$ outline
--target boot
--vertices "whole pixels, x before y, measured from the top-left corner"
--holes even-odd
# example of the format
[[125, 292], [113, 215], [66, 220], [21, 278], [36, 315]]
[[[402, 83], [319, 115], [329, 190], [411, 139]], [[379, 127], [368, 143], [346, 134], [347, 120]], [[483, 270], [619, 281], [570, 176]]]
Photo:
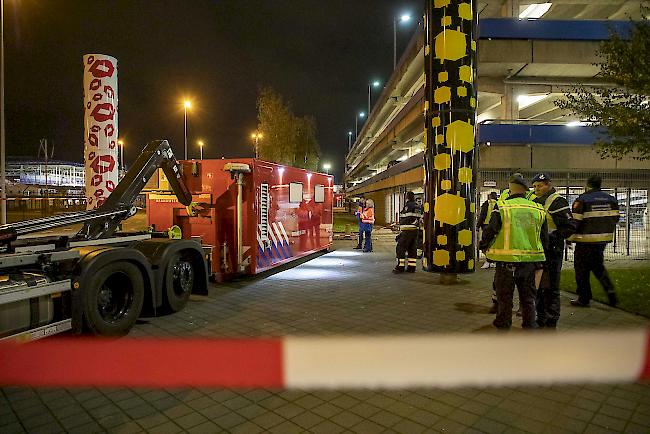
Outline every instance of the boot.
[[397, 266], [391, 271], [395, 274], [400, 274], [404, 272], [404, 267]]
[[411, 273], [415, 273], [416, 271], [416, 266], [408, 266], [406, 270], [407, 272]]
[[617, 305], [618, 301], [615, 292], [612, 291], [607, 293], [608, 299], [608, 304], [613, 307]]

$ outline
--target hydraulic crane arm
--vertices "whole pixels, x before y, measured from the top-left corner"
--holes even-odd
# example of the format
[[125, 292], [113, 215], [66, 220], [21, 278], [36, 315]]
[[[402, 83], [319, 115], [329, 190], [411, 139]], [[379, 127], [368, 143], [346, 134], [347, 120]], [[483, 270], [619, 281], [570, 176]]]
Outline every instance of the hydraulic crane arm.
[[100, 213], [104, 212], [123, 211], [124, 215], [120, 214], [88, 221], [76, 236], [86, 239], [95, 239], [104, 237], [113, 233], [123, 219], [136, 213], [133, 203], [142, 190], [158, 168], [162, 169], [166, 176], [172, 189], [180, 202], [186, 206], [190, 206], [193, 197], [181, 177], [181, 167], [175, 157], [167, 140], [157, 140], [149, 142], [127, 173], [107, 199], [96, 211]]
[[81, 239], [96, 239], [109, 236], [115, 231], [122, 220], [131, 216], [138, 210], [132, 204], [158, 168], [162, 169], [179, 201], [184, 205], [189, 206], [193, 200], [191, 194], [181, 177], [181, 167], [175, 157], [167, 140], [157, 140], [148, 143], [131, 168], [103, 204], [98, 209], [25, 221], [0, 226], [0, 245], [9, 243], [21, 235], [83, 222], [84, 226], [74, 238]]

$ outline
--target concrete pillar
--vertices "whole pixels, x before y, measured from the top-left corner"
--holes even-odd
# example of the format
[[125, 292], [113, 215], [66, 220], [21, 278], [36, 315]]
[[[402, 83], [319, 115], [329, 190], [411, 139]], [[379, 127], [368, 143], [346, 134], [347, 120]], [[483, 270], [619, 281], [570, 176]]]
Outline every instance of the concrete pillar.
[[518, 18], [519, 14], [519, 0], [504, 0], [501, 9], [501, 16], [504, 18]]
[[476, 178], [476, 136], [475, 131], [477, 95], [475, 86], [476, 78], [477, 13], [475, 0], [427, 0], [425, 23], [425, 162], [424, 245], [423, 268], [427, 271], [449, 274], [473, 272], [475, 268], [475, 241], [474, 230]]
[[505, 84], [504, 87], [504, 94], [501, 99], [502, 119], [512, 120], [519, 119], [519, 109], [518, 96], [514, 85]]

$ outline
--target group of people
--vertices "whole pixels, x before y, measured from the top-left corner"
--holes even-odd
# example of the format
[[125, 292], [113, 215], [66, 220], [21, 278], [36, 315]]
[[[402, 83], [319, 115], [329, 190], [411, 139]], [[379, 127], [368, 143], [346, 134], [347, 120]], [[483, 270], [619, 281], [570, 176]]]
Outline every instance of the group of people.
[[362, 197], [359, 201], [356, 214], [359, 226], [358, 237], [358, 244], [354, 249], [359, 250], [363, 250], [363, 252], [372, 252], [372, 231], [375, 220], [374, 211], [374, 203], [372, 199], [366, 199]]
[[[511, 328], [514, 290], [518, 290], [523, 328], [556, 328], [560, 317], [560, 279], [565, 243], [575, 243], [574, 262], [578, 297], [570, 303], [578, 307], [589, 307], [592, 296], [589, 276], [592, 272], [601, 283], [612, 306], [618, 304], [615, 290], [604, 266], [604, 251], [607, 244], [613, 241], [613, 236], [619, 217], [618, 200], [601, 190], [602, 179], [596, 175], [590, 177], [586, 184], [586, 192], [578, 197], [571, 207], [566, 199], [556, 191], [548, 173], [539, 173], [532, 180], [532, 191], [521, 173], [514, 173], [509, 179], [508, 188], [499, 195], [494, 191], [482, 205], [476, 225], [483, 231], [479, 246], [487, 258], [486, 264], [494, 264], [496, 270], [493, 285], [493, 306], [490, 312], [497, 313], [493, 325], [501, 330]], [[414, 192], [408, 191], [404, 206], [399, 215], [400, 232], [397, 237], [396, 255], [398, 261], [392, 273], [416, 272], [423, 213], [422, 205], [416, 202]], [[357, 248], [367, 252], [372, 251], [371, 233], [374, 220], [374, 205], [371, 199], [361, 199], [356, 214], [359, 220], [359, 238]]]
[[484, 252], [488, 260], [497, 264], [493, 287], [495, 294], [493, 298], [496, 318], [492, 324], [499, 329], [510, 329], [512, 322], [513, 297], [515, 285], [518, 290], [523, 328], [556, 328], [560, 315], [560, 298], [559, 287], [565, 242], [575, 243], [574, 260], [578, 298], [570, 301], [573, 306], [589, 307], [592, 296], [589, 277], [592, 271], [608, 295], [609, 304], [615, 306], [617, 301], [615, 290], [604, 266], [604, 250], [607, 243], [613, 241], [613, 233], [619, 219], [618, 200], [601, 190], [602, 179], [595, 174], [587, 180], [586, 192], [578, 197], [572, 206], [556, 191], [548, 174], [540, 173], [532, 179], [533, 192], [529, 190], [527, 182], [521, 174], [515, 173], [510, 177], [508, 189], [503, 191], [497, 199], [493, 194], [484, 205], [486, 213], [479, 216], [482, 232], [479, 248]]

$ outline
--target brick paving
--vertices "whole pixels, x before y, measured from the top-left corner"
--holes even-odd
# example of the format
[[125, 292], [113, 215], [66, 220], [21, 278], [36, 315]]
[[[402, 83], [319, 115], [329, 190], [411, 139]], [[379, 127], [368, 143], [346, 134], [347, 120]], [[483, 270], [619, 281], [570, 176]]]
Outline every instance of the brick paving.
[[[162, 390], [117, 388], [39, 389], [16, 387], [0, 389], [0, 433], [137, 433], [141, 432], [162, 433], [304, 433], [424, 433], [650, 433], [650, 384], [604, 385], [581, 385], [497, 388], [427, 389], [400, 391], [302, 391], [187, 389]], [[209, 296], [193, 298], [184, 311], [171, 316], [141, 320], [132, 332], [131, 337], [158, 336], [244, 337], [301, 335], [435, 333], [448, 332], [495, 333], [491, 326], [493, 316], [488, 313], [493, 270], [480, 270], [451, 286], [439, 285], [436, 275], [422, 273], [392, 276], [394, 242], [377, 240], [373, 254], [363, 254], [350, 249], [351, 241], [337, 242], [335, 251], [265, 278], [248, 279], [212, 286]], [[595, 302], [590, 310], [570, 307], [568, 294], [562, 294], [562, 319], [557, 333], [578, 329], [648, 327], [648, 320]], [[524, 333], [516, 328], [511, 333]]]

